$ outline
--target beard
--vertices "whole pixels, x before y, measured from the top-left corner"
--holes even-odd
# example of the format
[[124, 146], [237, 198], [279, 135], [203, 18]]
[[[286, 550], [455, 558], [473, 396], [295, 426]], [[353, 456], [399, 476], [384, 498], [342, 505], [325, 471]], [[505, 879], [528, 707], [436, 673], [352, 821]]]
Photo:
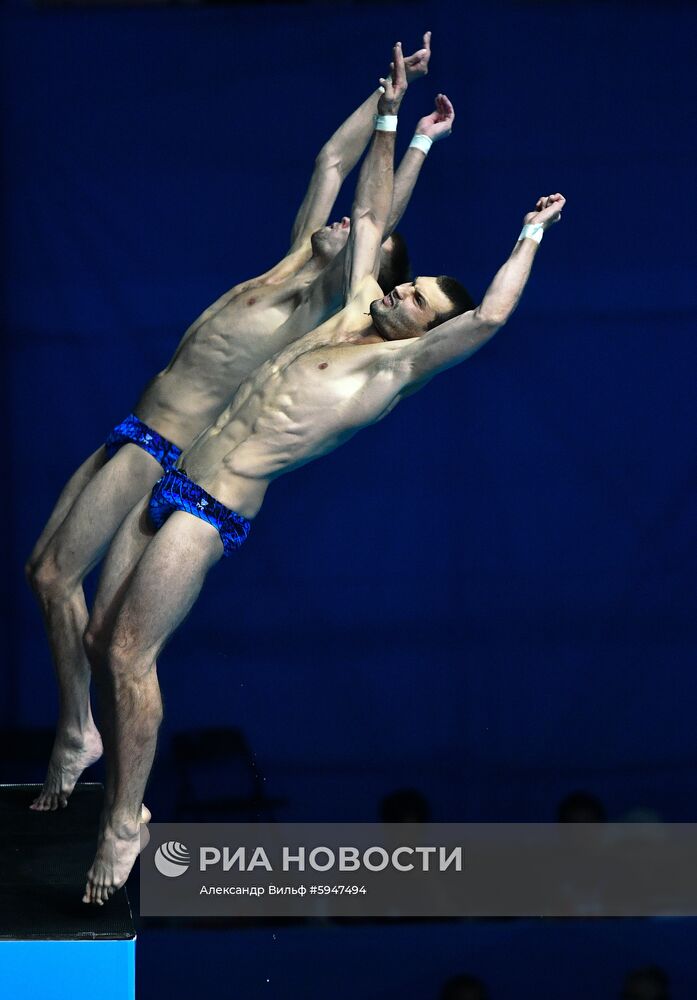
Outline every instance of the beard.
[[321, 231], [313, 234], [311, 238], [311, 246], [314, 256], [319, 257], [325, 256], [328, 248], [326, 238], [325, 240], [324, 235]]
[[380, 329], [383, 324], [384, 306], [381, 299], [376, 299], [370, 303], [369, 309], [371, 317], [376, 326]]
[[369, 310], [372, 321], [378, 332], [385, 340], [396, 339], [395, 334], [396, 327], [389, 314], [391, 307], [385, 305], [381, 299], [377, 299], [370, 303]]

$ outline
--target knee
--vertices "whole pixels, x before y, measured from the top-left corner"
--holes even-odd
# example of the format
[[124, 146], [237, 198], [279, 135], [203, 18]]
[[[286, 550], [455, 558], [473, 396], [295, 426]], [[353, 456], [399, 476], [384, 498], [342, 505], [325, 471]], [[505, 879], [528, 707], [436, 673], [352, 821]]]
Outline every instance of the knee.
[[153, 660], [142, 647], [138, 640], [138, 636], [129, 629], [117, 625], [106, 644], [97, 636], [97, 642], [105, 654], [104, 659], [106, 666], [116, 685], [138, 683], [156, 668]]
[[30, 557], [25, 567], [25, 574], [28, 582], [35, 594], [48, 600], [61, 596], [65, 593], [66, 589], [65, 583], [61, 576], [58, 566], [50, 551], [45, 551], [38, 557]]
[[26, 580], [32, 590], [36, 591], [37, 587], [37, 574], [41, 559], [47, 548], [47, 543], [42, 535], [35, 543], [25, 563], [24, 570]]
[[125, 630], [117, 624], [105, 646], [105, 659], [110, 673], [119, 678], [127, 678], [135, 673], [135, 666], [139, 652], [136, 637], [126, 634]]

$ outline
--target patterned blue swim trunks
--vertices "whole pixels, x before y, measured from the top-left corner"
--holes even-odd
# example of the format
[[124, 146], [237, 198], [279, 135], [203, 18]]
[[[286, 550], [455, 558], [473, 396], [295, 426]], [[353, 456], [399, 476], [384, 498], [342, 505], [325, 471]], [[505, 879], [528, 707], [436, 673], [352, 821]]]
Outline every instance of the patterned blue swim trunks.
[[173, 468], [181, 453], [181, 449], [149, 427], [132, 413], [113, 429], [106, 439], [105, 444], [108, 459], [111, 459], [121, 446], [127, 443], [134, 443], [154, 457], [162, 466], [166, 470]]
[[225, 556], [229, 556], [245, 542], [251, 527], [250, 521], [221, 503], [190, 479], [182, 469], [171, 469], [154, 485], [149, 505], [149, 515], [155, 527], [159, 529], [174, 510], [183, 510], [205, 521], [218, 530], [224, 549]]

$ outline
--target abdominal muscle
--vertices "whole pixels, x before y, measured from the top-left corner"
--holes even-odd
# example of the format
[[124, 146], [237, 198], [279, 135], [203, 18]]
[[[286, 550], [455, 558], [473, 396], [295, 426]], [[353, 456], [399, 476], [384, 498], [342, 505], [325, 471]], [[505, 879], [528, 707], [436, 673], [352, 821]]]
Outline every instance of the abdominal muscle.
[[278, 296], [278, 290], [259, 288], [245, 293], [209, 317], [198, 321], [187, 331], [169, 365], [150, 382], [141, 396], [134, 411], [140, 419], [180, 447], [187, 447], [194, 438], [214, 420], [245, 378], [270, 356], [284, 346], [284, 342], [275, 335], [293, 310], [294, 302], [289, 298], [278, 304], [268, 302], [269, 290]]
[[375, 421], [394, 404], [398, 388], [396, 379], [373, 364], [376, 354], [371, 346], [343, 344], [339, 346], [321, 346], [293, 358], [285, 368], [269, 363], [241, 388], [236, 401], [194, 443], [182, 457], [180, 464], [189, 476], [220, 501], [247, 517], [255, 517], [271, 480], [332, 450], [364, 426]]

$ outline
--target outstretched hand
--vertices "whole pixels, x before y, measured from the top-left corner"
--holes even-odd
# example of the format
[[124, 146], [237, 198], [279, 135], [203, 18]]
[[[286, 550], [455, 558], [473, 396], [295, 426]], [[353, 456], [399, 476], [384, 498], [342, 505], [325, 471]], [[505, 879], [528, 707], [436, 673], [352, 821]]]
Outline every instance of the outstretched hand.
[[539, 198], [536, 204], [536, 210], [525, 215], [524, 220], [524, 224], [542, 224], [545, 231], [552, 225], [560, 221], [562, 210], [565, 204], [566, 200], [559, 192], [548, 196], [543, 196]]
[[455, 112], [452, 104], [445, 94], [438, 94], [435, 99], [435, 109], [431, 114], [420, 119], [415, 130], [417, 134], [421, 134], [428, 137], [434, 142], [450, 135], [455, 117]]
[[396, 115], [408, 85], [401, 42], [397, 42], [393, 49], [393, 60], [390, 65], [390, 77], [380, 79], [381, 87], [385, 89], [378, 102], [378, 115]]
[[423, 37], [423, 47], [419, 49], [411, 55], [404, 58], [407, 81], [409, 84], [414, 80], [426, 75], [428, 72], [428, 67], [431, 55], [431, 49], [430, 45], [431, 37], [431, 32], [427, 31]]

